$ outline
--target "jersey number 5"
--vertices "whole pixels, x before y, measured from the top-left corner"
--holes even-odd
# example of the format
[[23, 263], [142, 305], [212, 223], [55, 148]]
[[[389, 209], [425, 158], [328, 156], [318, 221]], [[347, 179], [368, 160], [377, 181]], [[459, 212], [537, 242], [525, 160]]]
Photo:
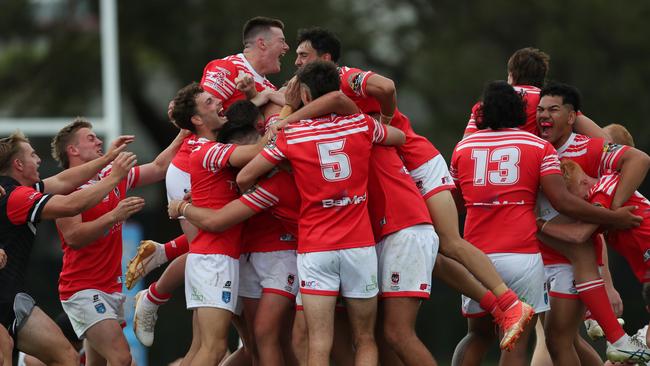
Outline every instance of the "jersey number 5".
[[[476, 186], [486, 186], [486, 179], [490, 184], [497, 185], [511, 185], [516, 183], [519, 178], [519, 168], [518, 164], [520, 160], [520, 152], [518, 148], [514, 147], [495, 148], [492, 152], [488, 149], [472, 149], [472, 154], [471, 156], [475, 163], [473, 184]], [[497, 163], [497, 169], [488, 170], [488, 163]]]
[[345, 143], [345, 139], [338, 140], [320, 143], [316, 144], [318, 152], [322, 175], [325, 180], [332, 182], [345, 180], [351, 176], [351, 169], [349, 157], [343, 151]]

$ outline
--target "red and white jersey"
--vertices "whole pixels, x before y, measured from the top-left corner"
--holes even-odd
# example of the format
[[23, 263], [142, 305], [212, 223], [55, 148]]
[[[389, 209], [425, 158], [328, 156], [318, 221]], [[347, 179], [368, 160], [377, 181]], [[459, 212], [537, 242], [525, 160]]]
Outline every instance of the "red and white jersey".
[[[614, 230], [609, 232], [607, 237], [609, 245], [613, 248], [626, 259], [638, 280], [643, 283], [650, 282], [650, 201], [638, 192], [635, 192], [628, 201], [623, 204], [625, 206], [637, 206], [638, 208], [631, 213], [635, 214], [644, 218], [640, 226], [626, 230]], [[620, 178], [618, 174], [609, 174], [601, 177], [591, 190], [588, 198], [590, 202], [601, 205], [607, 208], [611, 207], [612, 201], [619, 184]]]
[[[201, 138], [197, 146], [190, 155], [190, 174], [193, 204], [199, 207], [205, 207], [218, 210], [239, 196], [234, 173], [228, 166], [229, 159], [237, 145], [219, 143]], [[218, 254], [227, 255], [239, 260], [242, 224], [238, 224], [222, 232], [217, 233], [200, 230], [190, 245], [190, 253], [203, 254]]]
[[[525, 104], [526, 120], [524, 125], [520, 127], [520, 129], [531, 133], [535, 135], [539, 135], [539, 132], [536, 121], [536, 112], [540, 99], [540, 95], [541, 89], [535, 86], [523, 85], [512, 86], [521, 97]], [[474, 133], [478, 131], [477, 125], [477, 121], [480, 117], [479, 110], [482, 104], [481, 102], [477, 102], [472, 108], [467, 126], [464, 132], [465, 135]]]
[[[437, 156], [439, 152], [430, 141], [414, 132], [409, 119], [396, 108], [393, 119], [392, 118], [390, 125], [403, 131], [406, 136], [406, 140], [404, 144], [397, 147], [398, 154], [402, 157], [404, 164], [409, 170], [413, 170]], [[341, 83], [341, 91], [355, 102], [362, 112], [367, 114], [380, 113], [380, 106], [377, 100], [369, 96], [366, 91], [367, 81], [375, 72], [369, 71], [365, 71], [355, 68], [351, 68], [343, 66], [339, 68], [340, 79]]]
[[430, 215], [423, 198], [408, 171], [399, 157], [394, 147], [374, 145], [370, 158], [370, 167], [368, 179], [368, 209], [376, 242], [380, 241], [384, 236], [415, 225], [432, 223]]
[[265, 252], [287, 250], [297, 250], [297, 224], [300, 205], [300, 197], [292, 175], [282, 170], [274, 170], [257, 184], [240, 197], [240, 201], [259, 214], [249, 219], [244, 230], [243, 246], [242, 253], [253, 252]]
[[256, 91], [262, 91], [267, 88], [278, 90], [265, 76], [263, 76], [257, 73], [242, 53], [220, 59], [212, 60], [205, 66], [200, 84], [203, 89], [218, 98], [222, 100], [224, 109], [226, 109], [233, 103], [238, 100], [245, 99], [245, 94], [237, 90], [235, 80], [241, 72], [248, 74], [254, 78]]
[[189, 173], [189, 157], [191, 152], [194, 148], [197, 143], [197, 139], [196, 135], [192, 134], [184, 139], [181, 146], [170, 163], [184, 172]]
[[[96, 289], [108, 293], [120, 292], [122, 288], [122, 274], [121, 270], [122, 252], [122, 221], [114, 225], [98, 239], [92, 243], [80, 249], [74, 249], [67, 245], [61, 232], [57, 227], [62, 245], [63, 255], [63, 263], [59, 280], [59, 294], [61, 300], [66, 300], [79, 291], [87, 289]], [[81, 213], [82, 222], [88, 222], [93, 221], [113, 210], [126, 196], [127, 192], [138, 184], [139, 176], [139, 167], [132, 168], [126, 177], [97, 205]], [[112, 167], [110, 164], [100, 172], [97, 179], [91, 180], [77, 189], [85, 189], [95, 184], [100, 180], [106, 178], [110, 173]]]
[[[591, 138], [580, 134], [572, 133], [568, 139], [562, 146], [557, 149], [559, 159], [567, 158], [572, 160], [579, 164], [586, 174], [592, 177], [599, 177], [605, 174], [608, 174], [616, 170], [622, 156], [630, 147], [626, 146], [606, 143], [602, 138]], [[571, 263], [568, 259], [557, 251], [543, 244], [541, 248], [542, 255], [545, 265], [564, 263]], [[595, 248], [599, 262], [602, 262], [602, 252]]]
[[375, 245], [366, 205], [367, 197], [368, 166], [372, 144], [384, 142], [388, 129], [366, 114], [355, 114], [347, 116], [332, 115], [300, 122], [289, 125], [277, 135], [276, 140], [270, 142], [261, 153], [271, 163], [278, 164], [286, 158], [291, 162], [294, 172], [294, 178], [301, 196], [301, 206], [299, 222], [298, 253], [337, 250]]
[[536, 218], [534, 210], [541, 177], [550, 174], [561, 174], [557, 153], [550, 143], [530, 133], [516, 129], [507, 129], [497, 130], [485, 129], [477, 132], [460, 141], [453, 152], [450, 173], [461, 191], [467, 208], [464, 238], [486, 253], [539, 253], [539, 242], [536, 238]]

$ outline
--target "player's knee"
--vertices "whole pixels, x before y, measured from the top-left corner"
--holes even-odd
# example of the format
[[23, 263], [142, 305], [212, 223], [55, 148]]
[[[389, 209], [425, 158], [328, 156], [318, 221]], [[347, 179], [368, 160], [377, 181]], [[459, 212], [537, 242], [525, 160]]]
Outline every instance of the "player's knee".
[[71, 344], [69, 344], [58, 351], [59, 353], [56, 358], [55, 364], [75, 366], [73, 365], [79, 365], [79, 355], [77, 351], [73, 348]]

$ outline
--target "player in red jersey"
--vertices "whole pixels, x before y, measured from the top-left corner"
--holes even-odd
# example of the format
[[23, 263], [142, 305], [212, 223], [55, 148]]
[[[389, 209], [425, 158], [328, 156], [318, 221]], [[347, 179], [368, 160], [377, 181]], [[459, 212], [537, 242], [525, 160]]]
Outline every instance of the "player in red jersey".
[[[200, 365], [214, 364], [224, 356], [226, 349], [226, 340], [228, 327], [237, 302], [240, 246], [241, 238], [241, 225], [237, 225], [221, 233], [212, 233], [201, 230], [191, 244], [185, 269], [186, 300], [188, 308], [194, 310], [193, 333], [198, 349], [190, 349], [183, 362]], [[231, 167], [241, 167], [260, 151], [267, 139], [263, 139], [256, 145], [240, 146], [216, 142], [219, 131], [226, 121], [222, 114], [222, 105], [221, 100], [206, 92], [195, 82], [180, 90], [174, 99], [175, 104], [173, 114], [174, 119], [179, 127], [193, 131], [199, 139], [200, 145], [190, 154], [190, 168], [193, 203], [198, 206], [218, 209], [238, 196]], [[208, 280], [218, 278], [218, 281]]]
[[[553, 335], [546, 340], [552, 357], [559, 362], [571, 363], [577, 357], [572, 346], [575, 340], [580, 318], [584, 311], [581, 303], [585, 304], [590, 311], [592, 316], [603, 328], [608, 341], [623, 350], [629, 347], [624, 344], [629, 339], [618, 322], [609, 302], [606, 289], [598, 269], [602, 247], [589, 245], [574, 245], [559, 243], [541, 237], [543, 241], [542, 252], [550, 287], [551, 300], [553, 304], [545, 326], [547, 334]], [[550, 142], [556, 147], [560, 158], [569, 158], [579, 163], [588, 174], [597, 177], [610, 171], [621, 170], [621, 187], [617, 192], [613, 207], [620, 207], [622, 202], [633, 193], [643, 180], [650, 165], [650, 159], [645, 153], [629, 147], [606, 143], [603, 139], [586, 137], [572, 132], [576, 114], [580, 106], [580, 96], [576, 88], [563, 84], [549, 84], [542, 91], [537, 116], [541, 137]], [[544, 199], [540, 199], [540, 216], [547, 220], [566, 221]]]
[[[550, 56], [537, 48], [527, 47], [518, 50], [513, 53], [509, 59], [507, 65], [507, 82], [514, 87], [524, 102], [526, 114], [526, 121], [521, 129], [539, 136], [539, 130], [536, 121], [536, 108], [540, 99], [540, 91], [544, 84], [549, 67]], [[578, 114], [573, 128], [580, 133], [590, 136], [608, 139], [609, 137], [590, 119], [582, 114]], [[477, 126], [478, 112], [480, 108], [481, 102], [477, 102], [472, 108], [467, 126], [464, 132], [464, 138], [477, 131]]]
[[[56, 365], [73, 365], [78, 362], [78, 355], [53, 321], [38, 308], [32, 298], [24, 292], [25, 271], [36, 233], [36, 224], [42, 220], [76, 215], [100, 202], [126, 175], [135, 162], [135, 156], [129, 153], [117, 154], [125, 148], [124, 142], [132, 141], [132, 137], [124, 136], [117, 140], [110, 151], [104, 156], [85, 164], [40, 181], [38, 169], [41, 161], [25, 136], [20, 131], [0, 140], [0, 182], [6, 193], [0, 200], [2, 216], [0, 222], [0, 246], [7, 254], [7, 263], [0, 273], [0, 322], [8, 329], [17, 349], [32, 355], [49, 364]], [[116, 157], [112, 173], [102, 182], [84, 191], [71, 192]], [[70, 193], [65, 196], [56, 193]]]
[[[529, 314], [523, 314], [521, 304], [515, 295], [503, 282], [487, 257], [460, 236], [455, 205], [450, 190], [454, 188], [444, 159], [433, 145], [425, 138], [416, 134], [412, 129], [408, 118], [396, 109], [396, 91], [393, 81], [375, 73], [352, 68], [340, 67], [342, 91], [356, 102], [363, 112], [380, 114], [380, 120], [401, 129], [406, 135], [406, 143], [397, 149], [426, 202], [436, 230], [440, 238], [440, 253], [438, 261], [463, 278], [439, 273], [435, 275], [456, 289], [471, 290], [474, 297], [478, 296], [485, 309], [492, 311], [505, 311], [507, 316], [496, 318], [505, 334], [503, 347], [508, 348], [513, 345], [521, 331], [517, 324]], [[296, 66], [300, 67], [316, 59], [321, 59], [337, 61], [340, 54], [340, 42], [331, 32], [318, 28], [302, 30], [299, 35], [296, 62]], [[446, 256], [450, 257], [459, 262], [477, 278], [485, 288], [470, 279], [470, 286], [460, 282], [468, 278], [467, 271], [459, 267], [457, 262], [450, 260]], [[285, 122], [308, 116], [307, 107], [289, 116]], [[512, 307], [513, 302], [518, 306]]]
[[233, 102], [247, 97], [243, 92], [237, 89], [237, 78], [242, 74], [246, 74], [254, 78], [255, 88], [258, 92], [267, 89], [276, 90], [275, 86], [266, 79], [266, 75], [280, 72], [280, 59], [289, 49], [283, 33], [284, 25], [280, 20], [263, 17], [256, 17], [247, 21], [244, 26], [242, 35], [244, 48], [242, 53], [211, 61], [205, 66], [200, 84], [204, 89], [223, 102], [223, 106], [226, 110]]
[[[151, 163], [134, 167], [116, 189], [97, 205], [79, 215], [67, 218], [57, 219], [56, 223], [62, 243], [63, 254], [63, 264], [59, 280], [59, 295], [64, 309], [73, 322], [77, 336], [87, 340], [87, 355], [91, 363], [108, 361], [112, 365], [128, 365], [132, 362], [129, 347], [120, 326], [124, 322], [123, 305], [126, 297], [121, 293], [122, 283], [121, 263], [122, 257], [122, 222], [144, 207], [144, 199], [137, 197], [126, 197], [127, 191], [137, 186], [154, 183], [162, 180], [169, 164], [187, 133], [181, 132], [171, 144]], [[101, 156], [103, 143], [92, 130], [92, 125], [86, 120], [78, 118], [58, 132], [52, 143], [52, 154], [65, 170], [88, 162]], [[109, 166], [78, 189], [83, 190], [106, 178], [113, 167]]]
[[[626, 230], [614, 230], [607, 233], [607, 242], [626, 259], [636, 277], [642, 284], [650, 281], [650, 256], [646, 255], [650, 252], [650, 221], [646, 221], [650, 215], [650, 202], [637, 191], [624, 204], [636, 207], [634, 213], [645, 218], [640, 226]], [[621, 180], [617, 173], [604, 175], [599, 178], [594, 178], [587, 175], [578, 163], [568, 159], [564, 159], [561, 165], [565, 180], [569, 191], [595, 205], [610, 208]], [[538, 226], [542, 232], [553, 237], [576, 244], [585, 243], [598, 230], [599, 225], [584, 223], [569, 223], [547, 222], [543, 220], [538, 220]], [[624, 362], [629, 360], [629, 355], [622, 355], [608, 342], [607, 354], [610, 361]], [[632, 336], [636, 343], [643, 341]], [[638, 361], [643, 357], [639, 357]]]
[[[285, 159], [291, 161], [302, 202], [299, 222], [298, 267], [303, 304], [309, 332], [309, 364], [328, 365], [332, 343], [334, 308], [339, 289], [346, 301], [357, 348], [355, 358], [357, 364], [377, 364], [377, 350], [373, 336], [376, 311], [377, 275], [377, 261], [371, 227], [366, 208], [368, 160], [373, 143], [403, 144], [404, 134], [393, 128], [384, 126], [364, 114], [344, 116], [332, 115], [292, 124], [278, 134], [275, 141], [267, 145], [263, 152], [241, 170], [237, 177], [237, 184], [243, 189], [250, 187], [257, 178]], [[301, 88], [301, 100], [306, 104], [326, 93], [339, 89], [338, 73], [334, 64], [319, 61], [302, 68], [296, 76]]]
[[[524, 124], [525, 114], [522, 100], [511, 86], [504, 82], [492, 82], [486, 88], [481, 109], [482, 119], [479, 124], [480, 131], [459, 142], [454, 151], [451, 171], [462, 194], [467, 210], [465, 236], [480, 249], [489, 255], [501, 275], [520, 297], [525, 297], [535, 308], [536, 313], [548, 310], [542, 261], [536, 237], [534, 206], [539, 185], [549, 194], [549, 199], [567, 214], [600, 223], [621, 221], [620, 225], [633, 225], [639, 218], [629, 213], [629, 209], [623, 208], [614, 212], [593, 207], [571, 195], [563, 184], [555, 150], [549, 143], [531, 134], [515, 128]], [[468, 335], [457, 348], [454, 359], [464, 365], [478, 364], [492, 340], [490, 320], [484, 317], [470, 318]], [[502, 353], [504, 363], [510, 365], [523, 364], [527, 362], [526, 354], [527, 342], [531, 327], [527, 326], [522, 335], [522, 341], [517, 344], [512, 353]], [[477, 304], [464, 300], [465, 313], [481, 316], [482, 312]]]

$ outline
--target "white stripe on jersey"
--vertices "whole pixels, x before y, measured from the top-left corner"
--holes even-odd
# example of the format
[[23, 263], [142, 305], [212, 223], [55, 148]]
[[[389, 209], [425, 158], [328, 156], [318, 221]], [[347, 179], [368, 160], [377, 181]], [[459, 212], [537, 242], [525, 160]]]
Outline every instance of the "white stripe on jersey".
[[542, 139], [530, 133], [517, 129], [512, 128], [495, 131], [491, 130], [482, 130], [475, 133], [460, 141], [455, 150], [459, 151], [465, 148], [474, 147], [499, 146], [509, 144], [521, 144], [533, 146], [544, 150], [546, 142]]
[[35, 222], [37, 213], [38, 212], [40, 207], [43, 203], [49, 196], [50, 195], [44, 195], [37, 201], [32, 210], [32, 214], [30, 216], [29, 221], [31, 222]]
[[347, 124], [357, 123], [364, 120], [365, 115], [359, 114], [352, 118], [337, 118], [332, 115], [335, 121], [331, 122], [320, 122], [316, 120], [311, 119], [303, 120], [298, 124], [292, 125], [285, 129], [286, 134], [297, 134], [303, 132], [318, 132], [314, 130], [333, 128], [341, 128], [346, 127]]
[[340, 137], [355, 134], [361, 132], [369, 130], [366, 124], [365, 126], [356, 128], [349, 129], [331, 133], [321, 133], [316, 135], [308, 136], [300, 138], [287, 138], [287, 144], [291, 145], [292, 144], [296, 144], [311, 141], [315, 141], [337, 137]]
[[233, 145], [217, 143], [211, 147], [205, 155], [202, 164], [203, 168], [214, 173], [218, 172], [221, 169], [225, 166], [224, 158], [225, 156], [232, 146]]
[[127, 182], [126, 189], [129, 190], [133, 188], [135, 183], [136, 175], [136, 168], [134, 167], [130, 169], [128, 174], [127, 175]]
[[467, 143], [460, 143], [456, 149], [458, 151], [466, 148], [477, 147], [498, 146], [505, 145], [520, 144], [533, 146], [544, 150], [544, 144], [537, 142], [529, 140], [521, 139], [506, 139], [508, 140], [494, 141], [479, 141]]
[[253, 204], [262, 209], [267, 209], [275, 205], [279, 202], [279, 198], [266, 190], [258, 186], [254, 192], [244, 194], [242, 197]]
[[285, 155], [276, 147], [271, 148], [267, 147], [263, 149], [268, 155], [279, 161], [283, 160], [285, 159]]

